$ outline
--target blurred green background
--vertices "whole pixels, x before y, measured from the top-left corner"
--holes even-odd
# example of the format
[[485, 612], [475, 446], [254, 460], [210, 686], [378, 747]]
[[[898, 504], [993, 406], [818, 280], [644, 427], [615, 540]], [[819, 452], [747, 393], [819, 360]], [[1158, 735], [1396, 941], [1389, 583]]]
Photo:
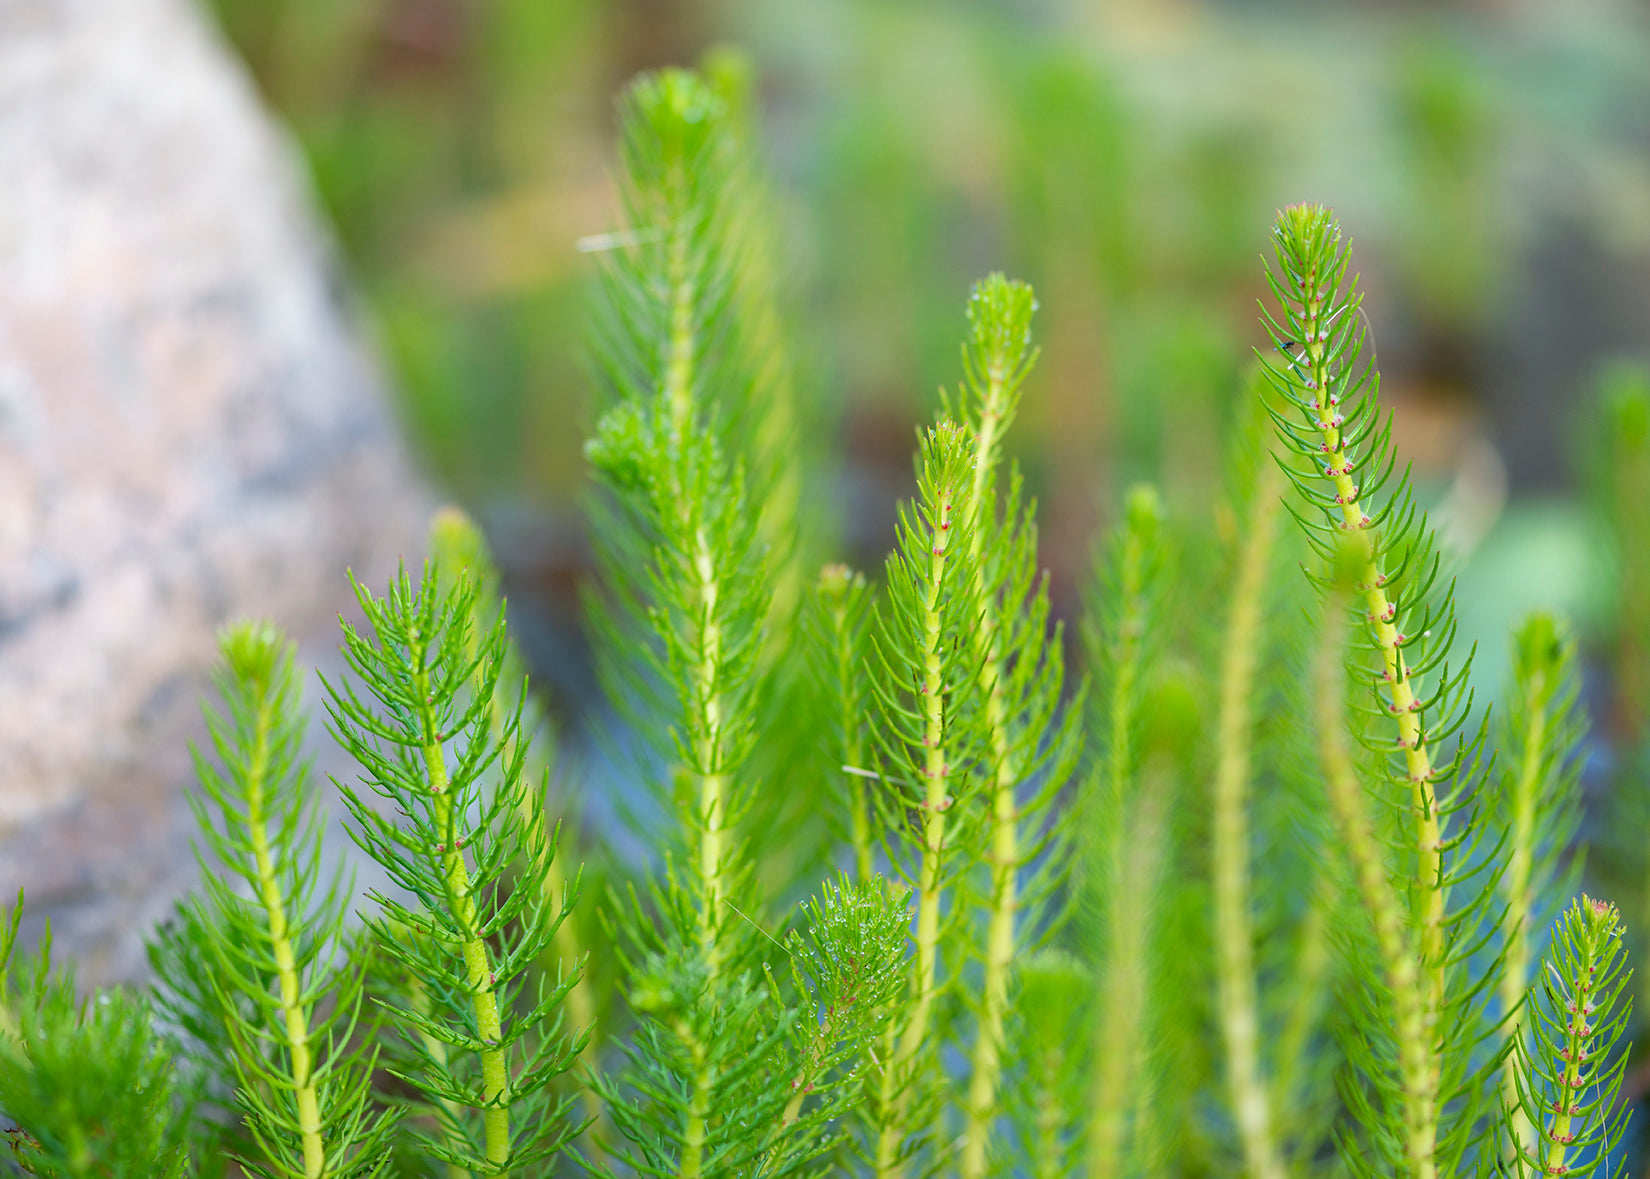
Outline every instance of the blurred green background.
[[1509, 622], [1536, 603], [1568, 609], [1600, 650], [1611, 641], [1614, 590], [1584, 503], [1589, 457], [1581, 425], [1606, 358], [1650, 354], [1650, 10], [1623, 2], [1330, 3], [1005, 0], [995, 3], [737, 0], [211, 0], [222, 27], [302, 146], [396, 386], [408, 435], [438, 484], [484, 520], [506, 566], [536, 661], [578, 696], [575, 583], [584, 560], [577, 513], [586, 384], [579, 360], [590, 259], [577, 244], [619, 220], [610, 178], [613, 98], [632, 73], [734, 46], [747, 56], [781, 215], [789, 324], [804, 387], [838, 437], [838, 517], [845, 556], [874, 568], [892, 536], [892, 501], [909, 489], [911, 425], [932, 415], [937, 385], [955, 379], [964, 295], [975, 276], [998, 267], [1038, 287], [1043, 354], [1013, 445], [1043, 503], [1045, 560], [1068, 607], [1111, 506], [1130, 479], [1158, 479], [1172, 502], [1196, 502], [1214, 489], [1228, 406], [1259, 332], [1254, 311], [1272, 209], [1302, 198], [1333, 203], [1352, 236], [1401, 453], [1414, 459], [1460, 562], [1465, 638], [1482, 642], [1486, 685], [1499, 683]]

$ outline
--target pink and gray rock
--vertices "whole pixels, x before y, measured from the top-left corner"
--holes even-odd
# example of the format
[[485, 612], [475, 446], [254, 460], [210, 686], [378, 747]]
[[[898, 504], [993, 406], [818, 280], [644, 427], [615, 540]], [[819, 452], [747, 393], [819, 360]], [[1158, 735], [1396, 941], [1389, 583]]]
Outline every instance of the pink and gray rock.
[[349, 604], [345, 567], [379, 581], [402, 553], [416, 559], [429, 502], [400, 447], [380, 374], [363, 343], [292, 148], [259, 107], [250, 82], [189, 0], [0, 0], [0, 897], [26, 886], [31, 926], [47, 915], [93, 981], [142, 974], [141, 932], [193, 878], [183, 786], [217, 627], [238, 616], [268, 616], [300, 639], [310, 662], [335, 648], [336, 614]]

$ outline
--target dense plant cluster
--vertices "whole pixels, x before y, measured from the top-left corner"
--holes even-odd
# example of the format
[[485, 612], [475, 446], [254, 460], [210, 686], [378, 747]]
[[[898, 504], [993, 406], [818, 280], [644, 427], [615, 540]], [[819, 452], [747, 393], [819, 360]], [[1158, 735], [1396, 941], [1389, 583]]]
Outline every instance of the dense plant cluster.
[[[1230, 410], [1224, 487], [1200, 516], [1145, 485], [1129, 490], [1096, 562], [1073, 669], [1038, 565], [1037, 509], [1004, 445], [1037, 357], [1031, 288], [991, 274], [968, 297], [958, 380], [917, 435], [914, 487], [880, 578], [827, 561], [829, 481], [812, 461], [773, 292], [775, 234], [735, 93], [674, 70], [636, 81], [623, 100], [622, 191], [628, 223], [606, 239], [593, 341], [599, 415], [588, 449], [599, 575], [587, 598], [605, 683], [620, 719], [611, 746], [642, 800], [630, 818], [657, 854], [641, 867], [578, 843], [550, 813], [554, 760], [479, 532], [456, 510], [438, 515], [423, 570], [356, 590], [363, 624], [344, 626], [345, 675], [323, 684], [329, 733], [359, 768], [337, 783], [348, 833], [385, 882], [361, 894], [328, 856], [290, 645], [266, 623], [227, 630], [209, 750], [197, 754], [202, 889], [151, 940], [154, 988], [82, 995], [48, 946], [16, 956], [18, 910], [0, 932], [0, 1098], [12, 1171], [35, 1175], [497, 1176], [1072, 1175], [1573, 1175], [1621, 1169], [1630, 985], [1622, 910], [1574, 893], [1582, 870], [1576, 646], [1564, 621], [1535, 614], [1513, 636], [1515, 682], [1493, 724], [1474, 696], [1444, 552], [1391, 441], [1347, 245], [1327, 208], [1294, 205], [1274, 225], [1266, 345]], [[1632, 568], [1650, 467], [1650, 394], [1619, 377], [1602, 423], [1620, 478], [1600, 493]], [[1630, 918], [1647, 917], [1642, 805], [1624, 801], [1603, 858]], [[1643, 656], [1648, 611], [1642, 586], [1623, 600], [1624, 651]]]

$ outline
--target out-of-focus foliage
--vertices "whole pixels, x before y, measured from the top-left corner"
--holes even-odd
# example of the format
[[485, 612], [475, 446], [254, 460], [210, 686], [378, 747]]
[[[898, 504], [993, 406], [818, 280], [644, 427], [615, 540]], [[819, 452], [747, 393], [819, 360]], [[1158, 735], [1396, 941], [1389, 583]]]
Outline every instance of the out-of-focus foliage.
[[[802, 299], [823, 355], [808, 358], [857, 435], [899, 434], [873, 455], [867, 495], [903, 475], [903, 420], [951, 370], [954, 292], [993, 265], [1027, 276], [1046, 298], [1045, 362], [1016, 448], [1050, 515], [1050, 540], [1087, 533], [1097, 495], [1149, 476], [1178, 496], [1206, 493], [1218, 456], [1219, 387], [1244, 338], [1255, 288], [1252, 227], [1302, 195], [1331, 203], [1381, 251], [1358, 262], [1373, 279], [1383, 367], [1422, 442], [1414, 448], [1424, 472], [1445, 480], [1461, 468], [1464, 440], [1485, 432], [1482, 408], [1571, 393], [1592, 360], [1550, 340], [1565, 389], [1498, 388], [1484, 353], [1545, 278], [1531, 269], [1545, 242], [1560, 238], [1593, 258], [1650, 255], [1650, 158], [1641, 147], [1650, 112], [1649, 38], [1641, 15], [1621, 3], [1380, 6], [1186, 2], [969, 4], [736, 0], [705, 6], [678, 0], [209, 0], [272, 104], [292, 122], [403, 391], [405, 418], [440, 477], [466, 498], [559, 499], [575, 484], [582, 395], [575, 288], [591, 270], [577, 243], [610, 227], [616, 202], [605, 171], [611, 95], [636, 68], [694, 61], [724, 42], [748, 53], [768, 153], [781, 180], [782, 283]], [[1067, 592], [1083, 555], [1056, 556], [1057, 594]], [[880, 553], [891, 536], [853, 534], [861, 553]], [[1549, 485], [1560, 473], [1549, 459], [1526, 474]]]

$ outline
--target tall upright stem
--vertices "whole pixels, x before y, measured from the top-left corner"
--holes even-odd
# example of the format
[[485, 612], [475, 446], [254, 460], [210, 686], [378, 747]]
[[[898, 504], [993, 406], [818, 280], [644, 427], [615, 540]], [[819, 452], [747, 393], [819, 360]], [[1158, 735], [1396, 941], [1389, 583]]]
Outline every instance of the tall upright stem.
[[1437, 1082], [1426, 988], [1412, 939], [1407, 936], [1399, 899], [1386, 873], [1381, 848], [1347, 744], [1344, 663], [1346, 595], [1336, 593], [1328, 602], [1324, 635], [1319, 647], [1316, 671], [1317, 726], [1326, 785], [1342, 839], [1352, 864], [1360, 896], [1371, 921], [1393, 1005], [1404, 1108], [1404, 1149], [1412, 1179], [1438, 1179], [1435, 1155], [1438, 1115]]
[[905, 1082], [911, 1065], [928, 1040], [937, 977], [944, 857], [951, 768], [947, 765], [942, 598], [955, 512], [954, 487], [940, 488], [941, 501], [930, 522], [928, 575], [924, 586], [921, 702], [925, 748], [921, 862], [918, 874], [917, 952], [913, 972], [911, 1011], [890, 1064], [898, 1088], [893, 1097], [894, 1117], [885, 1120], [879, 1133], [876, 1168], [879, 1179], [897, 1179], [904, 1170], [899, 1158], [909, 1111], [909, 1087]]
[[1101, 639], [1111, 645], [1107, 756], [1091, 803], [1096, 809], [1091, 821], [1104, 832], [1103, 842], [1093, 850], [1110, 887], [1097, 901], [1105, 917], [1105, 954], [1099, 979], [1100, 1015], [1096, 1021], [1094, 1049], [1097, 1066], [1089, 1131], [1088, 1174], [1091, 1179], [1111, 1179], [1120, 1172], [1137, 1081], [1142, 1065], [1143, 1023], [1149, 978], [1146, 970], [1147, 918], [1161, 855], [1163, 805], [1151, 796], [1162, 781], [1143, 782], [1140, 792], [1129, 789], [1136, 775], [1134, 733], [1139, 714], [1139, 686], [1144, 672], [1148, 579], [1155, 541], [1144, 533], [1145, 517], [1158, 511], [1154, 495], [1149, 503], [1139, 491], [1128, 507], [1129, 518], [1119, 559], [1115, 632]]
[[1000, 358], [988, 366], [986, 396], [977, 433], [972, 491], [968, 509], [972, 517], [970, 548], [975, 567], [979, 620], [973, 637], [983, 676], [982, 686], [996, 772], [991, 793], [990, 908], [984, 958], [983, 1005], [973, 1055], [960, 1172], [963, 1179], [981, 1179], [986, 1171], [988, 1147], [1000, 1075], [1009, 978], [1015, 946], [1019, 858], [1017, 789], [1019, 774], [1011, 743], [1002, 682], [1001, 621], [984, 555], [987, 535], [996, 531], [988, 493], [994, 473], [1007, 384], [1010, 374]]
[[[443, 837], [441, 860], [450, 906], [464, 937], [460, 948], [464, 965], [466, 988], [471, 992], [482, 1074], [484, 1147], [488, 1162], [497, 1165], [493, 1179], [505, 1179], [508, 1173], [504, 1166], [511, 1153], [508, 1092], [509, 1084], [507, 1060], [501, 1045], [502, 1023], [486, 944], [477, 927], [477, 911], [451, 799], [438, 719], [427, 705], [420, 719], [424, 735], [422, 749], [438, 829]], [[428, 672], [421, 660], [414, 673], [417, 699], [428, 702], [431, 698]]]
[[1262, 459], [1242, 539], [1223, 648], [1220, 676], [1217, 761], [1213, 784], [1213, 871], [1219, 1014], [1226, 1049], [1229, 1097], [1251, 1179], [1284, 1179], [1284, 1165], [1274, 1134], [1271, 1109], [1258, 1052], [1259, 1020], [1254, 971], [1250, 895], [1248, 803], [1254, 678], [1262, 631], [1261, 607], [1278, 516], [1282, 478], [1274, 464]]
[[1113, 903], [1108, 924], [1106, 967], [1100, 989], [1101, 1017], [1097, 1024], [1095, 1089], [1089, 1140], [1089, 1179], [1109, 1179], [1125, 1173], [1129, 1124], [1139, 1107], [1140, 1078], [1144, 1070], [1149, 982], [1148, 943], [1152, 908], [1163, 861], [1169, 781], [1159, 766], [1147, 765], [1141, 792], [1118, 823], [1118, 835], [1113, 848], [1111, 874]]
[[246, 765], [245, 819], [253, 847], [260, 901], [265, 911], [277, 973], [285, 1038], [297, 1115], [297, 1129], [302, 1147], [305, 1179], [319, 1179], [325, 1173], [327, 1156], [321, 1130], [318, 1091], [314, 1076], [308, 1022], [284, 898], [269, 845], [267, 799], [271, 728], [275, 720], [272, 702], [266, 692], [258, 699], [253, 746]]
[[[1343, 529], [1352, 537], [1361, 566], [1357, 587], [1364, 595], [1367, 623], [1383, 661], [1381, 681], [1390, 687], [1387, 707], [1395, 726], [1397, 747], [1402, 750], [1412, 798], [1413, 846], [1418, 859], [1416, 882], [1428, 1021], [1434, 1021], [1443, 1006], [1445, 987], [1445, 895], [1442, 870], [1442, 835], [1430, 756], [1421, 722], [1421, 703], [1411, 683], [1402, 646], [1406, 639], [1395, 626], [1396, 608], [1385, 591], [1386, 577], [1378, 566], [1370, 519], [1359, 502], [1360, 489], [1351, 477], [1352, 464], [1344, 448], [1337, 397], [1328, 395], [1318, 413], [1325, 468], [1335, 487]], [[1331, 332], [1328, 277], [1310, 269], [1303, 279], [1307, 297], [1303, 311], [1307, 333], [1302, 346], [1312, 386], [1321, 396], [1332, 387], [1329, 349]]]
[[[717, 618], [720, 587], [713, 555], [702, 527], [696, 534], [695, 566], [699, 612], [695, 622], [698, 658], [694, 664], [692, 682], [694, 698], [689, 704], [700, 711], [700, 731], [695, 743], [695, 757], [701, 767], [714, 767], [721, 763], [722, 711], [720, 670], [723, 632]], [[699, 868], [706, 895], [699, 917], [699, 938], [714, 976], [721, 962], [717, 939], [725, 893], [724, 866], [726, 775], [713, 771], [700, 774], [699, 809], [700, 835]]]
[[[1543, 705], [1548, 689], [1546, 673], [1537, 666], [1522, 686], [1526, 697], [1526, 727], [1519, 737], [1523, 744], [1513, 788], [1507, 864], [1500, 883], [1508, 906], [1508, 936], [1499, 989], [1502, 1012], [1509, 1014], [1522, 1006], [1529, 983], [1535, 897], [1533, 884], [1538, 804], [1548, 735], [1548, 709]], [[1503, 1097], [1510, 1119], [1512, 1137], [1527, 1155], [1535, 1150], [1534, 1130], [1519, 1098], [1517, 1060], [1510, 1054], [1503, 1067]]]

